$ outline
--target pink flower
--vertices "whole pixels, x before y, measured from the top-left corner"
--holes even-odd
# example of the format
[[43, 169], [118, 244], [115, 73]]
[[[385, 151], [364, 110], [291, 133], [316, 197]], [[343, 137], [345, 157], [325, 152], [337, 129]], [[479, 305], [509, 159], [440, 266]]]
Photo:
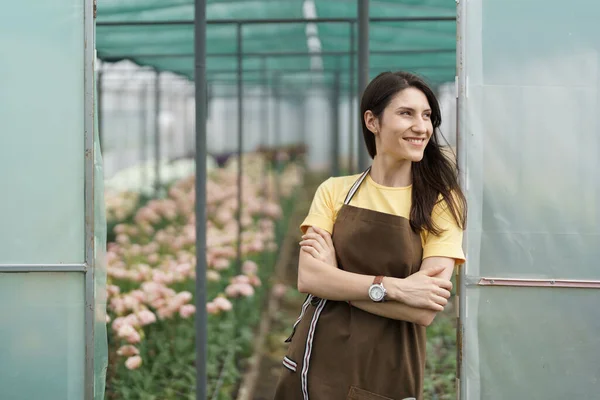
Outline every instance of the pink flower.
[[215, 304], [219, 309], [223, 311], [227, 311], [231, 310], [233, 306], [231, 302], [227, 299], [223, 297], [218, 297], [213, 300], [213, 304]]
[[117, 350], [117, 354], [120, 356], [131, 357], [139, 354], [139, 351], [135, 346], [131, 345], [123, 345]]
[[128, 244], [130, 242], [129, 237], [125, 234], [118, 234], [116, 238], [116, 242], [122, 245]]
[[118, 297], [113, 297], [110, 302], [110, 306], [115, 313], [118, 314], [122, 314], [126, 311], [126, 307], [124, 302], [122, 298]]
[[130, 293], [131, 296], [140, 302], [145, 302], [146, 300], [146, 295], [143, 291], [139, 290], [135, 290]]
[[210, 314], [215, 315], [213, 314], [218, 314], [220, 310], [218, 306], [215, 302], [210, 302], [206, 304], [207, 313]]
[[220, 275], [217, 271], [213, 270], [207, 270], [206, 277], [208, 281], [211, 281], [215, 282], [220, 280]]
[[229, 268], [230, 263], [229, 260], [223, 258], [219, 258], [214, 261], [213, 268], [218, 271], [224, 270]]
[[128, 314], [124, 319], [124, 325], [129, 325], [133, 327], [138, 327], [140, 326], [140, 322], [138, 318], [135, 314]]
[[250, 283], [250, 279], [248, 276], [244, 275], [237, 275], [231, 279], [231, 282], [235, 284], [239, 284], [241, 283], [248, 284]]
[[124, 233], [127, 231], [127, 226], [123, 224], [116, 224], [113, 229], [115, 233], [119, 234]]
[[234, 284], [236, 283], [228, 285], [225, 289], [225, 293], [228, 297], [232, 297], [233, 298], [238, 297], [240, 293], [239, 288], [239, 284]]
[[185, 276], [189, 274], [192, 270], [192, 267], [190, 263], [183, 263], [181, 264], [180, 264], [175, 267], [175, 271]]
[[112, 329], [116, 332], [118, 332], [123, 325], [125, 324], [125, 320], [124, 317], [119, 317], [115, 319], [112, 324]]
[[190, 304], [186, 304], [181, 307], [179, 311], [181, 317], [183, 318], [187, 318], [194, 314], [196, 310], [195, 306]]
[[253, 296], [255, 292], [253, 287], [249, 284], [238, 284], [240, 285], [239, 292], [242, 296], [247, 297]]
[[121, 327], [117, 333], [118, 337], [123, 338], [128, 342], [132, 344], [140, 342], [141, 338], [139, 334], [131, 325], [126, 325], [126, 324], [122, 326]]
[[258, 266], [254, 261], [248, 260], [243, 263], [242, 268], [242, 272], [247, 275], [256, 274], [258, 270]]
[[145, 326], [153, 323], [156, 322], [156, 318], [155, 314], [148, 310], [142, 310], [137, 314], [139, 321], [142, 326]]
[[114, 285], [107, 285], [107, 292], [108, 296], [114, 296], [119, 294], [120, 293], [120, 289], [118, 286]]
[[173, 308], [168, 306], [167, 307], [163, 307], [159, 309], [158, 309], [157, 313], [160, 319], [167, 319], [172, 317], [176, 310], [176, 309]]
[[142, 358], [138, 355], [134, 355], [136, 356], [130, 357], [126, 360], [125, 365], [127, 369], [132, 370], [136, 369], [140, 367], [142, 363]]
[[250, 281], [251, 282], [249, 282], [252, 286], [257, 287], [261, 286], [262, 283], [259, 277], [255, 275], [252, 275], [249, 277]]
[[272, 290], [273, 294], [276, 298], [280, 298], [284, 296], [287, 291], [287, 286], [280, 283], [276, 283], [273, 287]]

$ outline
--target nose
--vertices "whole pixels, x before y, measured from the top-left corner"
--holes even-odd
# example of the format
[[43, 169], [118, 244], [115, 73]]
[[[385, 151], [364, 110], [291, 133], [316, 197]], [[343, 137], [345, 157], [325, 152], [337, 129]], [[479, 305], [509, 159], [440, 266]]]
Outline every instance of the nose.
[[415, 133], [426, 134], [427, 132], [427, 126], [426, 121], [422, 118], [417, 118], [412, 128], [412, 129]]

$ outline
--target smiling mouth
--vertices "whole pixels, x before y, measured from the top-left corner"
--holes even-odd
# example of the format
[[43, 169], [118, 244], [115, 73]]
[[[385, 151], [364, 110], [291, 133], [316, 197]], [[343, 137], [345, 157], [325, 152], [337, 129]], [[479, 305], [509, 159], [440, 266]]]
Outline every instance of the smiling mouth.
[[416, 138], [404, 138], [404, 140], [409, 142], [415, 144], [419, 145], [424, 143], [425, 141], [425, 139], [423, 137], [422, 139]]

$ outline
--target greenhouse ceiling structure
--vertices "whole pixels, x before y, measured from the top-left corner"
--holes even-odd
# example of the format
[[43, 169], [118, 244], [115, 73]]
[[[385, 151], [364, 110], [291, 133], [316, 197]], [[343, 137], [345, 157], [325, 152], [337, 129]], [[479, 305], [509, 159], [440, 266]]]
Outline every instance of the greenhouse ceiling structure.
[[[341, 74], [341, 90], [351, 89], [352, 76], [357, 64], [359, 39], [356, 0], [266, 0], [260, 1], [208, 0], [206, 9], [207, 25], [207, 81], [237, 81], [240, 67], [245, 85], [272, 83], [274, 71], [289, 85], [296, 84], [300, 87], [320, 73], [320, 82], [325, 85], [333, 84], [336, 74]], [[454, 2], [443, 0], [371, 0], [369, 4], [369, 73], [371, 78], [381, 71], [402, 69], [418, 73], [435, 85], [454, 80], [456, 67], [456, 6]], [[97, 51], [100, 59], [111, 62], [128, 59], [139, 65], [152, 67], [160, 71], [170, 71], [192, 79], [194, 75], [194, 0], [99, 0], [97, 14]], [[238, 48], [242, 56], [238, 67]], [[265, 71], [270, 72], [265, 80]]]

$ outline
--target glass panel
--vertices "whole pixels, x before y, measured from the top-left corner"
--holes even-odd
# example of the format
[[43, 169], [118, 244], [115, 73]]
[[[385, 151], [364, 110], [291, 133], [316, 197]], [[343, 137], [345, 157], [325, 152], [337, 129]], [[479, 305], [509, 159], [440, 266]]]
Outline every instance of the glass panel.
[[79, 0], [60, 0], [49, 2], [28, 0], [7, 3], [0, 14], [0, 37], [19, 40], [3, 40], [0, 68], [0, 133], [0, 186], [2, 190], [0, 201], [0, 263], [83, 263], [84, 259], [84, 87], [83, 1]]
[[84, 281], [82, 273], [0, 273], [0, 355], [0, 377], [1, 399], [12, 399], [79, 400], [83, 399], [84, 372], [84, 308]]
[[564, 14], [564, 2], [543, 0], [480, 0], [467, 2], [466, 67], [467, 77], [466, 119], [462, 127], [467, 139], [466, 149], [469, 199], [468, 246], [468, 275], [531, 278], [600, 279], [597, 261], [600, 257], [600, 179], [596, 176], [600, 166], [600, 128], [597, 110], [600, 85], [599, 45], [596, 39], [600, 30], [589, 18], [600, 16], [600, 3], [592, 0], [583, 1], [569, 13]]
[[599, 290], [530, 288], [470, 288], [467, 293], [467, 320], [464, 339], [464, 365], [467, 382], [466, 398], [491, 400], [510, 399], [595, 399], [600, 391], [600, 321], [598, 309], [600, 294]]

